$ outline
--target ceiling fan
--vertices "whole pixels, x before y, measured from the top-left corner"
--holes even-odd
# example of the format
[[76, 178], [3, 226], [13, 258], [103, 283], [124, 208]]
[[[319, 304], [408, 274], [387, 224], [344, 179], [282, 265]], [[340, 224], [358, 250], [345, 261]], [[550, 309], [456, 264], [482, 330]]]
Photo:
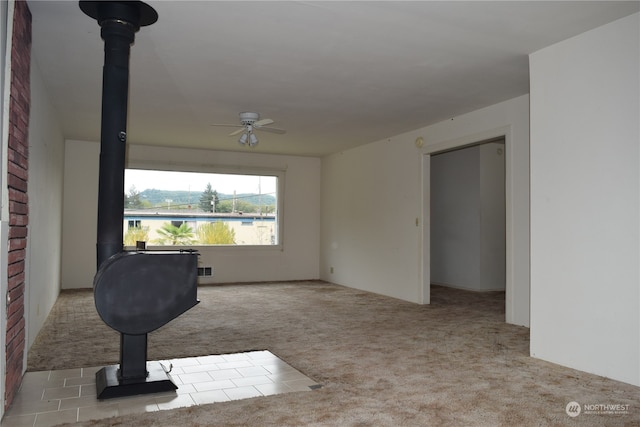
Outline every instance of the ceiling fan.
[[277, 128], [265, 127], [275, 122], [271, 119], [260, 119], [260, 114], [253, 112], [239, 112], [240, 124], [212, 124], [211, 126], [239, 127], [241, 128], [229, 134], [229, 136], [241, 135], [238, 141], [240, 145], [253, 147], [257, 145], [259, 141], [254, 131], [258, 130], [280, 134], [284, 134], [286, 130]]

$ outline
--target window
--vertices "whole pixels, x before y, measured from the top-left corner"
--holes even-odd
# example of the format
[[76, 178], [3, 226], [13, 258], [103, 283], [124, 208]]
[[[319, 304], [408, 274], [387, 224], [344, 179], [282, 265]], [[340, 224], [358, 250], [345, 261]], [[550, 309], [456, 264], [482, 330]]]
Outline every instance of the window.
[[123, 237], [126, 244], [134, 239], [126, 233], [131, 233], [133, 228], [144, 235], [137, 234], [134, 241], [145, 240], [147, 245], [174, 246], [281, 246], [280, 201], [279, 190], [284, 173], [276, 171], [272, 173], [211, 173], [140, 169], [125, 169], [125, 197], [124, 220], [128, 226]]
[[139, 220], [128, 220], [128, 229], [137, 228], [141, 228], [141, 221]]

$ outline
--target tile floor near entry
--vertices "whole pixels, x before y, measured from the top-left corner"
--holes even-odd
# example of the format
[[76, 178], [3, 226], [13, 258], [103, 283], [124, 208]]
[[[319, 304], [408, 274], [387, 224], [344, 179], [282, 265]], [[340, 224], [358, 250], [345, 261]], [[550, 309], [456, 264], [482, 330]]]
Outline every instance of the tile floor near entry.
[[26, 372], [20, 390], [1, 422], [1, 427], [28, 426], [52, 426], [57, 424], [105, 418], [127, 414], [158, 411], [190, 406], [298, 391], [309, 391], [319, 387], [319, 385], [268, 351], [253, 352], [174, 359], [160, 362], [168, 368], [172, 366], [170, 376], [179, 389], [174, 392], [101, 400], [96, 399], [95, 373], [102, 367], [72, 369], [55, 371]]

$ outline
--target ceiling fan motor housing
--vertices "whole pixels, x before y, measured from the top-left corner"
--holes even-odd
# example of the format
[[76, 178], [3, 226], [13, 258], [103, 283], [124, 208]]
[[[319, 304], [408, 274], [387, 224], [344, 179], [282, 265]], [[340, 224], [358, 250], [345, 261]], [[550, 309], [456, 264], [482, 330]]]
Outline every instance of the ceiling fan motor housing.
[[260, 117], [258, 113], [252, 112], [242, 112], [240, 113], [239, 114], [240, 118], [240, 122], [244, 125], [251, 125], [256, 122], [259, 118]]

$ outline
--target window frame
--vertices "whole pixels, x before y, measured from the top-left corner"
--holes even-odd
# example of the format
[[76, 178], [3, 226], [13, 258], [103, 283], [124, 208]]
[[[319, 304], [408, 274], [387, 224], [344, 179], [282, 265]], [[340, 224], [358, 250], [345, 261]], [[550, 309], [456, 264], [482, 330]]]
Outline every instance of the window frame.
[[[255, 250], [278, 251], [282, 252], [284, 248], [284, 230], [285, 226], [284, 211], [284, 200], [286, 169], [248, 166], [193, 165], [189, 164], [154, 162], [129, 162], [124, 169], [150, 170], [148, 171], [183, 172], [210, 174], [245, 175], [276, 177], [276, 221], [275, 221], [277, 244], [251, 245], [228, 244], [208, 245], [182, 245], [178, 246], [168, 245], [154, 245], [147, 242], [146, 249], [157, 250], [163, 250], [179, 248], [185, 249], [190, 248], [202, 251], [214, 251], [223, 250], [240, 251]], [[123, 196], [128, 191], [125, 187]], [[126, 249], [135, 248], [127, 245]]]

